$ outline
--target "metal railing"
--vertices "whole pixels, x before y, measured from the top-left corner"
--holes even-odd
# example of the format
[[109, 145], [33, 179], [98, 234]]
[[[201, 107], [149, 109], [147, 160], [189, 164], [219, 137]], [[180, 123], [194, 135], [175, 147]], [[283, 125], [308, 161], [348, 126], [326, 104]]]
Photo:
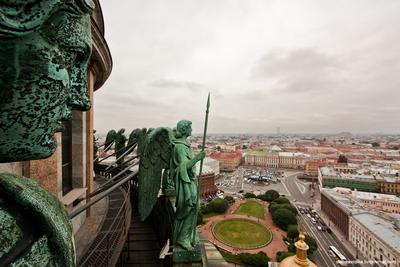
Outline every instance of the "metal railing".
[[[137, 173], [133, 173], [131, 178], [131, 174], [124, 178], [121, 182], [126, 181], [121, 188], [121, 184], [114, 186], [120, 187], [119, 190], [123, 196], [122, 204], [117, 204], [115, 208], [117, 209], [116, 215], [110, 218], [107, 215], [107, 219], [112, 221], [107, 223], [109, 227], [104, 227], [105, 223], [104, 222], [100, 231], [89, 247], [88, 251], [84, 254], [79, 262], [78, 266], [94, 266], [98, 267], [103, 266], [115, 266], [118, 260], [121, 251], [122, 251], [129, 229], [131, 218], [131, 208], [132, 210], [130, 199], [130, 180]], [[113, 208], [110, 204], [108, 212]], [[110, 212], [115, 214], [115, 210]], [[130, 177], [127, 181], [124, 180]], [[107, 191], [102, 193], [107, 193]]]

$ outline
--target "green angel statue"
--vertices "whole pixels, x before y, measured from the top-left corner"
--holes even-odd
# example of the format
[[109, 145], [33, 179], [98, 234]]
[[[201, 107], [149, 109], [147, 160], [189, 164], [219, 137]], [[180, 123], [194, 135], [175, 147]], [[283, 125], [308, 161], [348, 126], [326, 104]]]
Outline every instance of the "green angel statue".
[[172, 238], [172, 242], [175, 248], [179, 248], [185, 250], [191, 250], [197, 245], [196, 231], [197, 215], [199, 208], [199, 181], [196, 175], [195, 163], [205, 158], [205, 153], [201, 151], [198, 155], [193, 155], [191, 147], [187, 140], [192, 131], [191, 122], [186, 120], [182, 120], [177, 123], [176, 129], [172, 130], [169, 128], [158, 128], [147, 131], [144, 129], [139, 137], [139, 143], [138, 152], [140, 156], [139, 175], [139, 212], [142, 220], [146, 219], [151, 212], [157, 200], [160, 190], [172, 199], [174, 199], [175, 211]]

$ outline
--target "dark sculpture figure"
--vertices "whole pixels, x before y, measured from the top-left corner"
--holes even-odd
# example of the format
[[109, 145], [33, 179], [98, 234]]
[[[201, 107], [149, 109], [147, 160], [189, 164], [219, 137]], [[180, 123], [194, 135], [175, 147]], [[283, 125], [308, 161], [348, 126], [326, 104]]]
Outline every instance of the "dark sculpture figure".
[[175, 206], [176, 209], [173, 230], [172, 242], [175, 249], [189, 250], [193, 250], [197, 243], [196, 232], [197, 215], [199, 208], [199, 183], [195, 168], [195, 163], [205, 158], [205, 153], [201, 151], [198, 155], [193, 156], [191, 147], [187, 140], [192, 131], [191, 122], [186, 120], [178, 121], [177, 127], [173, 131], [169, 128], [157, 128], [147, 132], [144, 128], [139, 135], [138, 148], [138, 153], [140, 157], [139, 176], [139, 212], [142, 220], [146, 219], [151, 212], [157, 200], [160, 188], [162, 187], [165, 194], [173, 199], [176, 197]]
[[7, 0], [0, 5], [0, 162], [5, 162], [47, 158], [54, 152], [57, 145], [53, 137], [53, 133], [62, 131], [60, 121], [71, 119], [71, 109], [88, 110], [90, 106], [86, 83], [87, 65], [91, 52], [91, 40], [89, 12], [95, 7], [91, 0], [77, 0], [73, 1], [59, 0], [50, 0], [28, 1]]
[[119, 167], [124, 167], [125, 163], [125, 156], [126, 156], [133, 151], [137, 144], [137, 135], [138, 137], [137, 129], [132, 131], [130, 135], [128, 140], [124, 133], [125, 133], [125, 129], [121, 128], [118, 132], [111, 130], [107, 133], [106, 140], [104, 144], [104, 151], [107, 151], [111, 149], [114, 144], [114, 153], [117, 160], [116, 162]]
[[118, 166], [122, 166], [122, 165], [124, 161], [124, 156], [126, 144], [127, 139], [124, 134], [125, 130], [125, 129], [121, 128], [116, 134], [115, 137], [115, 147], [114, 149], [116, 153], [117, 163]]
[[[71, 119], [71, 109], [86, 110], [90, 108], [86, 81], [87, 65], [91, 52], [90, 14], [95, 4], [90, 0], [42, 0], [32, 1], [6, 0], [0, 2], [0, 162], [9, 162], [47, 158], [55, 151], [57, 144], [53, 137], [54, 133], [62, 131], [60, 121]], [[57, 198], [39, 186], [37, 182], [30, 179], [9, 174], [0, 174], [0, 266], [75, 266], [75, 253], [72, 229], [67, 212]]]
[[192, 130], [190, 121], [183, 120], [183, 121], [178, 122], [175, 135], [176, 139], [174, 142], [175, 145], [172, 154], [170, 172], [170, 177], [174, 179], [176, 198], [176, 210], [173, 234], [173, 244], [187, 250], [193, 249], [197, 243], [196, 236], [197, 217], [199, 208], [199, 182], [196, 174], [195, 163], [205, 158], [205, 152], [203, 151], [193, 157], [191, 146], [187, 141], [187, 139], [191, 134]]

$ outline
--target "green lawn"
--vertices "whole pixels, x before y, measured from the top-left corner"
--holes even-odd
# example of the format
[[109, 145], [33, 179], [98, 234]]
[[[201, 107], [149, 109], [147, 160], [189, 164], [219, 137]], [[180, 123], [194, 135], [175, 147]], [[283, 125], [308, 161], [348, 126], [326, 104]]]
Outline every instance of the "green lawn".
[[220, 241], [230, 246], [239, 248], [250, 249], [261, 247], [267, 245], [272, 239], [272, 234], [267, 228], [256, 222], [244, 219], [227, 219], [217, 223], [213, 228], [213, 233], [216, 238]]
[[253, 201], [248, 201], [246, 202], [241, 204], [237, 210], [233, 213], [240, 214], [248, 215], [262, 219], [264, 219], [264, 208], [260, 203]]

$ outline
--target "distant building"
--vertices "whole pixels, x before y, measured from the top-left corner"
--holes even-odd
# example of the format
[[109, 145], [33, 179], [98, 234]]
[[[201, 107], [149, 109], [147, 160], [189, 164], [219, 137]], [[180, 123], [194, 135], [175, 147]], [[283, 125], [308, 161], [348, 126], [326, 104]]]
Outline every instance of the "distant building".
[[219, 161], [210, 157], [206, 157], [204, 160], [203, 164], [212, 170], [213, 174], [214, 172], [215, 176], [218, 176], [220, 173], [220, 165]]
[[360, 174], [356, 173], [352, 167], [344, 166], [336, 166], [334, 167], [323, 167], [319, 168], [318, 172], [318, 176], [319, 182], [322, 187], [334, 188], [335, 187], [343, 187], [348, 188], [353, 190], [356, 189], [360, 191], [373, 192], [379, 192], [379, 187], [378, 182], [373, 175]]
[[236, 151], [238, 147], [236, 145], [220, 144], [222, 145], [218, 145], [220, 149], [221, 150], [225, 152], [234, 152]]
[[354, 191], [347, 188], [337, 187], [329, 190], [325, 189], [324, 188], [324, 192], [328, 192], [335, 195], [347, 200], [352, 203], [363, 207], [385, 212], [387, 213], [400, 214], [400, 198], [394, 195], [375, 193]]
[[[364, 259], [390, 262], [388, 261], [400, 262], [400, 215], [398, 214], [384, 212], [378, 210], [385, 210], [385, 206], [391, 206], [398, 205], [399, 198], [382, 194], [369, 193], [352, 191], [345, 188], [324, 189], [321, 190], [321, 209], [346, 237], [356, 249], [359, 259]], [[390, 264], [389, 266], [398, 266]]]
[[341, 165], [347, 166], [347, 164], [338, 164], [336, 158], [321, 158], [323, 159], [319, 159], [307, 160], [305, 164], [305, 175], [312, 177], [318, 177], [318, 170], [320, 167], [329, 166], [337, 166], [339, 167]]
[[278, 168], [299, 169], [304, 169], [306, 161], [308, 158], [308, 156], [302, 153], [290, 152], [281, 152], [280, 148], [276, 146], [273, 146], [270, 151], [263, 150], [259, 150], [253, 151], [245, 155], [245, 165], [268, 167], [266, 168]]
[[[200, 182], [200, 195], [203, 196], [214, 195], [218, 192], [218, 188], [215, 184], [215, 180], [216, 174], [214, 169], [210, 167], [206, 164], [203, 164], [202, 172]], [[200, 163], [196, 164], [196, 171], [199, 172], [200, 168], [199, 164]]]
[[377, 179], [379, 187], [381, 193], [386, 193], [400, 195], [400, 178], [398, 177], [377, 177]]
[[373, 213], [366, 211], [360, 211], [351, 217], [350, 216], [349, 237], [348, 239], [356, 249], [359, 259], [375, 260], [383, 263], [386, 262], [385, 266], [398, 266], [400, 259], [400, 223], [395, 219], [386, 217], [379, 214]]
[[351, 201], [344, 197], [339, 194], [335, 194], [333, 190], [325, 189], [321, 189], [321, 209], [328, 217], [330, 221], [334, 223], [339, 230], [345, 235], [347, 240], [349, 236], [348, 230], [349, 232], [349, 221], [350, 211], [346, 209], [344, 203], [348, 203]]
[[305, 173], [307, 176], [314, 177], [318, 177], [318, 171], [319, 167], [320, 167], [324, 166], [324, 162], [320, 160], [310, 160], [305, 163]]
[[307, 146], [303, 148], [303, 150], [304, 152], [310, 154], [337, 154], [338, 152], [339, 151], [335, 148], [331, 147], [313, 146]]
[[219, 167], [220, 171], [234, 171], [240, 165], [242, 158], [242, 157], [241, 153], [213, 153], [208, 156], [219, 161]]

